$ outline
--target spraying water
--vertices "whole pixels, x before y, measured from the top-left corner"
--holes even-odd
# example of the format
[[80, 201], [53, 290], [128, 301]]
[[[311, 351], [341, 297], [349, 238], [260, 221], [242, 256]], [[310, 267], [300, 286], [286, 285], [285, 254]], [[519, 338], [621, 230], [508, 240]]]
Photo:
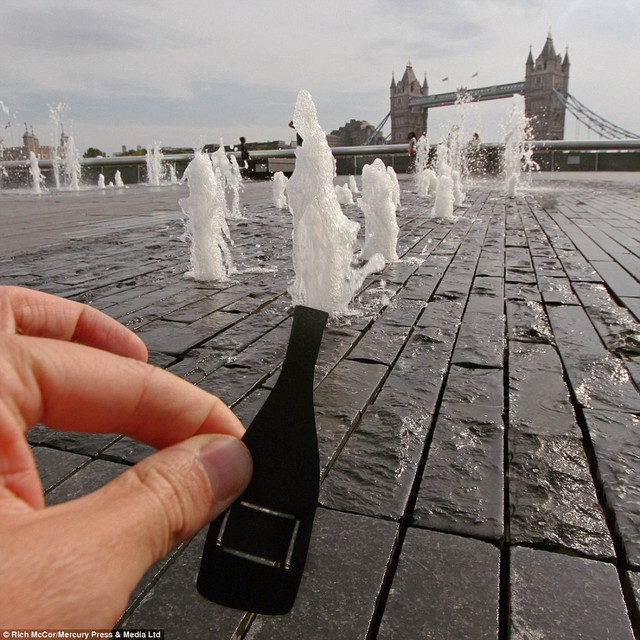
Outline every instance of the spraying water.
[[396, 175], [395, 171], [392, 166], [387, 166], [386, 170], [392, 186], [392, 195], [393, 201], [397, 209], [401, 208], [400, 192], [401, 193], [399, 182]]
[[358, 205], [365, 215], [365, 241], [361, 257], [366, 260], [380, 253], [388, 263], [398, 261], [396, 246], [399, 229], [396, 218], [396, 207], [394, 199], [394, 193], [395, 185], [382, 160], [377, 157], [371, 165], [364, 165], [362, 173], [362, 197], [358, 199]]
[[106, 188], [105, 183], [105, 177], [101, 172], [98, 177], [97, 187], [100, 189], [104, 189]]
[[36, 156], [32, 150], [29, 153], [30, 166], [29, 170], [32, 180], [32, 192], [35, 194], [40, 194], [45, 189], [44, 184], [44, 177], [41, 173], [39, 167], [38, 160]]
[[81, 173], [80, 154], [75, 144], [73, 136], [69, 135], [63, 136], [63, 143], [61, 152], [62, 158], [62, 164], [63, 174], [65, 178], [65, 182], [68, 186], [70, 191], [80, 191], [80, 179]]
[[436, 189], [435, 200], [432, 212], [432, 217], [442, 219], [451, 218], [453, 214], [454, 201], [452, 171], [447, 159], [448, 151], [446, 144], [440, 144], [437, 149], [437, 167], [438, 181]]
[[242, 179], [237, 161], [233, 155], [231, 160], [228, 159], [225, 151], [223, 140], [221, 138], [219, 147], [215, 152], [211, 154], [211, 162], [214, 172], [217, 176], [223, 188], [225, 198], [226, 218], [242, 218], [239, 203], [239, 192]]
[[429, 143], [426, 136], [422, 135], [417, 142], [416, 147], [415, 177], [418, 196], [427, 198], [431, 182], [431, 176], [432, 170], [428, 168], [429, 152]]
[[278, 209], [285, 209], [287, 206], [287, 199], [286, 192], [287, 178], [282, 171], [278, 171], [273, 175], [272, 194], [273, 194], [274, 206]]
[[56, 189], [60, 189], [60, 171], [62, 159], [60, 156], [60, 144], [62, 133], [62, 112], [67, 106], [62, 103], [58, 103], [55, 107], [50, 105], [49, 106], [49, 117], [52, 123], [52, 146], [54, 150], [52, 167]]
[[159, 142], [154, 142], [153, 147], [147, 150], [146, 157], [147, 179], [148, 186], [160, 186], [161, 179], [163, 171], [162, 162], [163, 156], [160, 144]]
[[230, 169], [224, 146], [223, 140], [221, 138], [220, 144], [214, 153], [211, 154], [211, 162], [214, 172], [218, 171], [221, 178], [223, 180]]
[[382, 255], [376, 254], [360, 269], [352, 268], [352, 262], [359, 225], [349, 220], [343, 213], [334, 191], [335, 162], [323, 131], [318, 122], [315, 104], [307, 91], [300, 91], [296, 102], [293, 121], [296, 130], [305, 142], [296, 148], [296, 165], [287, 187], [289, 206], [293, 216], [293, 260], [295, 279], [289, 290], [294, 305], [302, 304], [335, 314], [347, 311], [349, 302], [368, 275], [383, 268], [386, 261]]
[[230, 167], [225, 177], [225, 191], [227, 195], [228, 207], [228, 217], [238, 219], [243, 217], [240, 208], [240, 191], [243, 187], [241, 171], [235, 156], [231, 154], [229, 166]]
[[349, 178], [349, 187], [353, 194], [359, 194], [360, 192], [357, 185], [356, 179], [354, 175], [350, 175]]
[[120, 188], [124, 187], [125, 186], [121, 176], [121, 174], [119, 170], [117, 170], [115, 174], [115, 187]]
[[504, 127], [504, 138], [505, 142], [503, 163], [505, 179], [505, 188], [508, 198], [516, 197], [521, 174], [523, 170], [538, 170], [538, 165], [532, 159], [533, 147], [526, 142], [530, 135], [530, 128], [529, 121], [524, 112], [524, 99], [520, 96], [515, 96], [508, 120]]
[[454, 206], [458, 206], [462, 205], [467, 195], [462, 191], [462, 181], [460, 171], [456, 170], [452, 170], [451, 175], [453, 187], [452, 186], [454, 202]]
[[232, 260], [228, 244], [231, 240], [226, 220], [226, 210], [224, 189], [218, 174], [214, 172], [210, 158], [199, 149], [185, 171], [183, 178], [187, 180], [189, 188], [189, 197], [178, 201], [186, 217], [187, 235], [191, 242], [190, 271], [185, 275], [199, 281], [208, 281], [227, 280], [232, 267]]
[[353, 205], [353, 194], [347, 182], [343, 186], [335, 185], [335, 189], [336, 197], [338, 201], [341, 205]]

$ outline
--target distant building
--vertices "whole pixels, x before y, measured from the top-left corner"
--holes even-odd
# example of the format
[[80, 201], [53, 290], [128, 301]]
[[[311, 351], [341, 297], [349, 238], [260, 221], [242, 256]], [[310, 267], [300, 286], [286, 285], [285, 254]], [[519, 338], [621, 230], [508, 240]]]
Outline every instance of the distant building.
[[565, 106], [555, 95], [554, 90], [566, 97], [568, 93], [569, 72], [570, 64], [567, 50], [563, 59], [561, 55], [556, 54], [551, 34], [549, 33], [543, 49], [534, 62], [530, 48], [525, 69], [525, 115], [531, 119], [532, 137], [537, 140], [560, 140], [564, 139]]
[[[478, 100], [498, 99], [519, 93], [524, 95], [526, 116], [530, 119], [533, 140], [559, 140], [564, 138], [565, 104], [558, 98], [558, 94], [566, 98], [568, 91], [570, 64], [567, 52], [563, 57], [556, 53], [550, 32], [540, 54], [534, 61], [530, 47], [525, 67], [525, 77], [524, 81], [473, 89], [468, 92]], [[429, 109], [454, 104], [460, 90], [430, 96], [426, 76], [422, 85], [417, 79], [409, 60], [401, 80], [397, 84], [393, 75], [390, 90], [391, 143], [405, 143], [409, 132], [413, 131], [419, 136], [427, 131]]]
[[390, 90], [390, 108], [392, 137], [390, 143], [403, 143], [407, 141], [409, 132], [414, 132], [419, 136], [426, 132], [428, 111], [417, 108], [412, 108], [409, 103], [412, 98], [427, 96], [429, 91], [426, 74], [422, 85], [417, 79], [410, 60], [401, 79], [397, 84], [393, 75]]
[[2, 160], [28, 160], [31, 151], [40, 159], [53, 159], [55, 156], [55, 148], [48, 146], [40, 145], [38, 138], [35, 135], [32, 127], [30, 132], [25, 123], [25, 132], [23, 135], [23, 146], [19, 147], [8, 147], [3, 150]]
[[347, 146], [360, 146], [365, 144], [375, 134], [372, 144], [384, 144], [384, 136], [381, 132], [375, 133], [375, 127], [366, 121], [352, 119], [343, 126], [327, 135], [327, 141], [330, 147]]

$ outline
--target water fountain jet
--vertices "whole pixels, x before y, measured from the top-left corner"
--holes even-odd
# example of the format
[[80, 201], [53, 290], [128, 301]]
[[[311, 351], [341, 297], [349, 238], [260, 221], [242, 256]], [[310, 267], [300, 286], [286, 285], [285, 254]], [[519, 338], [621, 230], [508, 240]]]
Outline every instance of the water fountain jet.
[[231, 241], [226, 219], [226, 207], [224, 189], [218, 174], [214, 171], [210, 158], [200, 150], [196, 150], [192, 160], [185, 170], [183, 179], [187, 180], [189, 187], [189, 197], [178, 201], [186, 218], [186, 236], [191, 240], [191, 252], [190, 257], [191, 269], [184, 275], [198, 281], [212, 281], [227, 280], [232, 267], [231, 253], [228, 245]]
[[335, 162], [323, 131], [318, 122], [316, 108], [308, 91], [300, 91], [295, 107], [293, 122], [296, 130], [305, 142], [296, 148], [296, 165], [287, 187], [289, 206], [293, 216], [293, 258], [295, 279], [289, 290], [294, 305], [305, 305], [334, 314], [346, 312], [350, 301], [368, 275], [383, 268], [386, 261], [382, 255], [376, 254], [363, 267], [356, 269], [352, 267], [353, 256], [359, 225], [345, 217], [334, 190]]
[[536, 170], [540, 168], [532, 159], [533, 147], [526, 142], [530, 137], [530, 126], [529, 119], [525, 116], [523, 96], [516, 96], [507, 122], [504, 127], [504, 146], [503, 167], [505, 179], [505, 190], [508, 198], [516, 198], [522, 170]]
[[281, 170], [273, 174], [272, 194], [274, 202], [274, 206], [278, 209], [283, 209], [287, 208], [287, 199], [286, 192], [287, 178]]
[[398, 260], [397, 250], [396, 248], [399, 229], [396, 218], [396, 206], [394, 198], [395, 185], [382, 160], [377, 157], [372, 164], [363, 166], [362, 177], [362, 197], [358, 199], [358, 204], [365, 216], [365, 241], [361, 257], [366, 260], [371, 258], [376, 254], [381, 254], [387, 262], [394, 262]]
[[440, 144], [437, 149], [437, 165], [438, 183], [436, 189], [435, 200], [432, 212], [432, 217], [440, 219], [447, 219], [453, 217], [454, 198], [452, 172], [447, 158], [448, 154], [448, 147], [444, 144]]
[[38, 160], [34, 152], [30, 150], [29, 155], [29, 161], [30, 163], [29, 170], [32, 180], [32, 192], [39, 195], [45, 188], [45, 179], [39, 168]]
[[159, 142], [154, 142], [153, 146], [147, 150], [146, 156], [147, 180], [148, 185], [153, 186], [160, 186], [163, 171], [162, 162], [163, 156], [160, 144]]
[[69, 135], [63, 135], [62, 158], [62, 163], [63, 173], [65, 177], [65, 181], [70, 191], [80, 191], [81, 174], [80, 154], [75, 144], [73, 136]]

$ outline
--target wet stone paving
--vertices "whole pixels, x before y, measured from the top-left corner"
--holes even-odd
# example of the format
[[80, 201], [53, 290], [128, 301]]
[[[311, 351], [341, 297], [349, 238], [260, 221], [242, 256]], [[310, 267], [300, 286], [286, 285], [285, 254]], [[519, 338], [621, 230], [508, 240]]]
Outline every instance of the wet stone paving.
[[[195, 582], [205, 531], [150, 570], [133, 594], [119, 627], [164, 629], [168, 638], [327, 639], [401, 638], [535, 640], [640, 638], [640, 180], [536, 180], [508, 200], [498, 179], [468, 184], [466, 201], [449, 222], [430, 219], [432, 199], [419, 199], [410, 176], [401, 176], [399, 260], [368, 279], [346, 316], [332, 319], [324, 335], [315, 378], [315, 400], [322, 473], [320, 498], [309, 557], [294, 611], [283, 617], [256, 616], [211, 604], [196, 593]], [[51, 245], [0, 257], [0, 283], [29, 286], [93, 305], [137, 332], [150, 349], [150, 361], [223, 398], [247, 425], [271, 389], [283, 359], [291, 325], [291, 214], [273, 207], [270, 184], [249, 185], [262, 194], [243, 206], [243, 218], [229, 221], [235, 270], [229, 281], [205, 284], [185, 279], [190, 259], [178, 202], [188, 188], [166, 188], [164, 212], [127, 222], [126, 207], [108, 224], [102, 221]], [[118, 434], [109, 435], [57, 432], [38, 424], [28, 434], [50, 505], [66, 501], [96, 489], [154, 450]], [[363, 224], [363, 217], [357, 206], [345, 206], [345, 214]], [[25, 201], [1, 196], [0, 212]], [[109, 200], [90, 201], [86, 207], [110, 207]]]

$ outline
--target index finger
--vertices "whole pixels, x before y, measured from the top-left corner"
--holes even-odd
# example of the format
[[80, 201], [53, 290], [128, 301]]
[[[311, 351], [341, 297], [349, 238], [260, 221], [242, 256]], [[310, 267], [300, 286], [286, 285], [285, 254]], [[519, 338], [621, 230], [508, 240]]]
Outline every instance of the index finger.
[[151, 365], [80, 345], [32, 337], [16, 337], [4, 348], [7, 363], [23, 386], [13, 394], [14, 415], [20, 414], [25, 428], [40, 421], [50, 427], [67, 430], [108, 433], [121, 433], [160, 448], [179, 442], [194, 435], [206, 433], [221, 433], [241, 438], [244, 432], [242, 424], [222, 400], [168, 372]]
[[17, 333], [37, 337], [45, 337], [83, 344], [124, 356], [143, 361], [147, 361], [147, 349], [141, 339], [117, 321], [103, 313], [87, 305], [41, 292], [19, 287], [3, 286], [0, 290], [0, 331], [7, 333]]

